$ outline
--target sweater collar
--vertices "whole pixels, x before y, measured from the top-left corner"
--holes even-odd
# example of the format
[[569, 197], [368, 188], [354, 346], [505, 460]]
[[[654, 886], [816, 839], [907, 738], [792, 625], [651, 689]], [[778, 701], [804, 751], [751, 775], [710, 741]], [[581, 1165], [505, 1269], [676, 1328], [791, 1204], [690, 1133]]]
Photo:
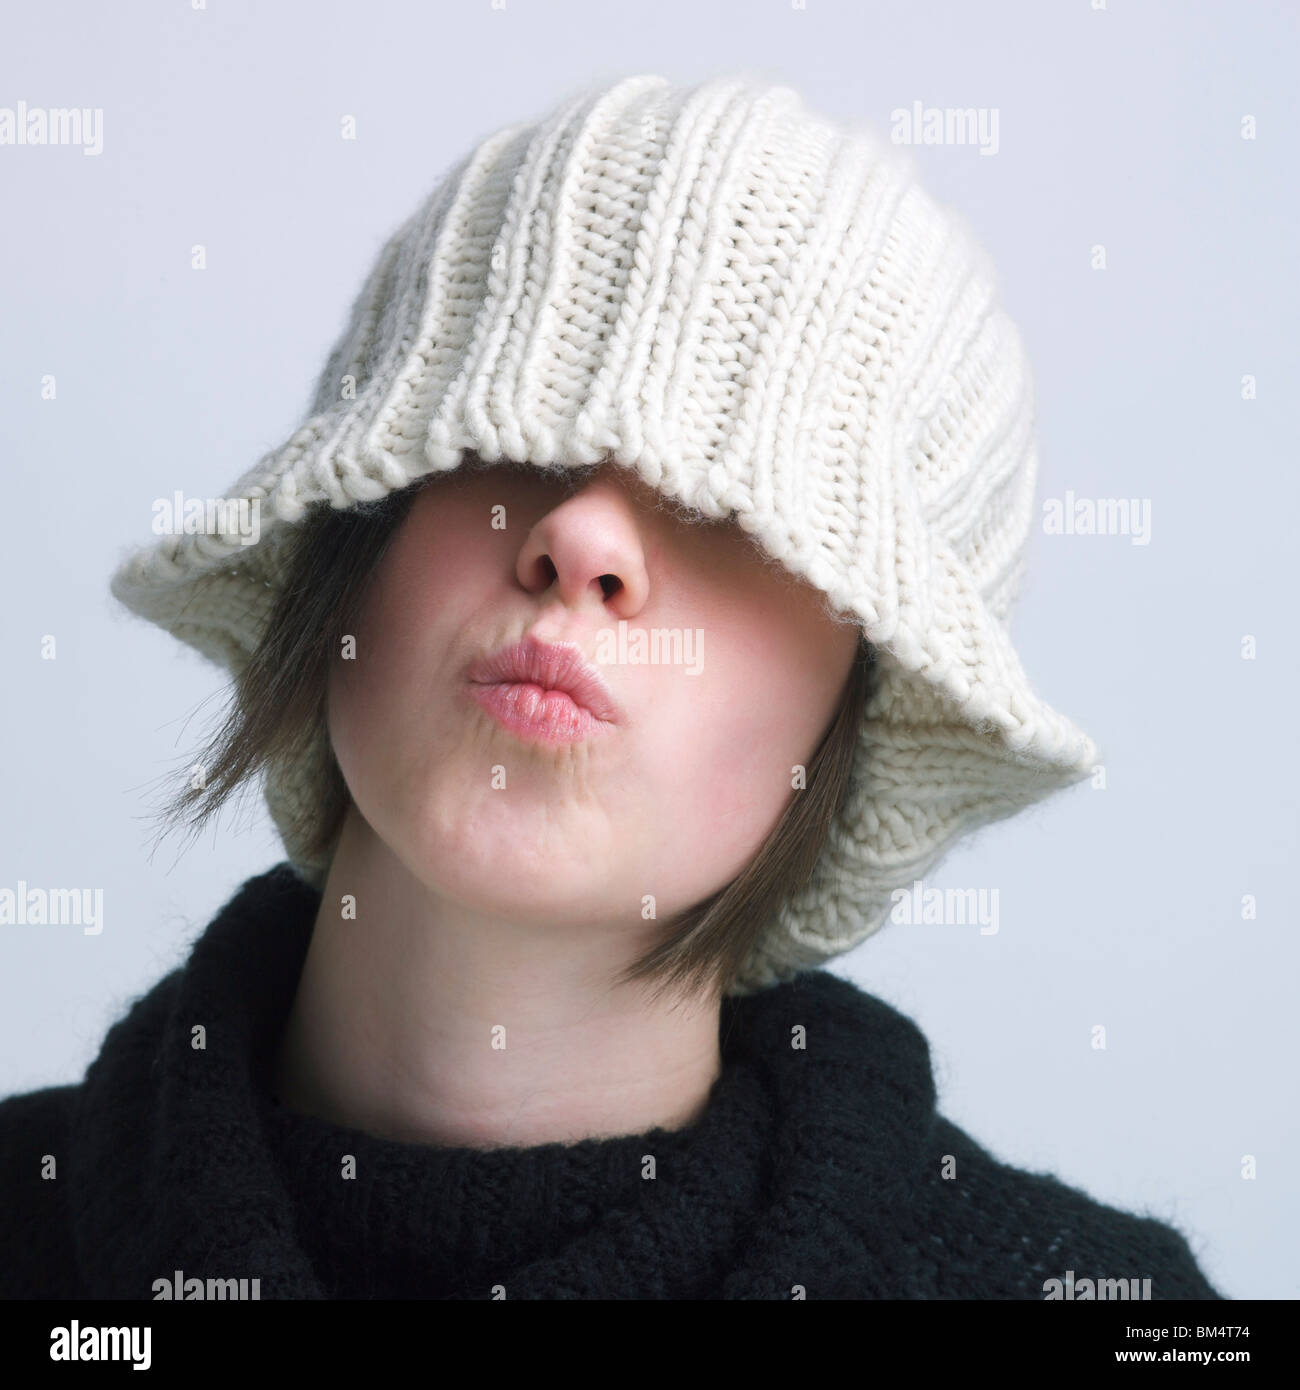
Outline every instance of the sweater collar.
[[[878, 1222], [896, 1231], [936, 1119], [928, 1045], [915, 1025], [887, 1005], [823, 969], [756, 993], [722, 1001], [722, 1071], [702, 1117], [688, 1129], [518, 1149], [435, 1148], [378, 1138], [281, 1108], [265, 1090], [264, 1070], [289, 1012], [320, 898], [284, 864], [246, 883], [196, 941], [185, 965], [161, 981], [113, 1026], [77, 1094], [67, 1172], [79, 1262], [91, 1297], [150, 1298], [158, 1278], [259, 1278], [261, 1298], [385, 1297], [492, 1297], [496, 1285], [510, 1298], [789, 1298], [797, 1285], [814, 1297], [835, 1296], [850, 1269], [858, 1296], [872, 1283], [869, 1264]], [[898, 1278], [895, 1271], [880, 1273], [882, 1290]]]

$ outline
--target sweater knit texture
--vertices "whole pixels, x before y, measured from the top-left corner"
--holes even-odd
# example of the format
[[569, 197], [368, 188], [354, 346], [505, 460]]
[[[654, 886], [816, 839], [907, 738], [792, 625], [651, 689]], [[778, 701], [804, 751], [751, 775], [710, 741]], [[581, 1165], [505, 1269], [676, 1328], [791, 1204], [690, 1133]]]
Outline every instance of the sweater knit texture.
[[[927, 1043], [913, 1022], [840, 977], [816, 968], [763, 992], [723, 999], [720, 1032], [724, 1066], [699, 1120], [681, 1130], [492, 1150], [410, 1144], [369, 1135], [281, 1107], [266, 1085], [267, 1063], [288, 1015], [320, 897], [285, 863], [245, 883], [195, 943], [185, 964], [161, 980], [114, 1025], [81, 1084], [48, 1088], [0, 1101], [0, 1297], [153, 1299], [155, 1281], [257, 1279], [261, 1299], [1043, 1299], [1048, 1279], [1151, 1279], [1151, 1299], [1220, 1298], [1173, 1227], [1102, 1205], [1056, 1179], [1007, 1167], [938, 1113]], [[206, 1029], [206, 1048], [192, 1046], [196, 1024]]]
[[[765, 925], [730, 992], [758, 990], [850, 949], [885, 923], [897, 892], [925, 874], [958, 838], [1088, 776], [1100, 759], [1092, 740], [1033, 691], [1005, 626], [1035, 517], [1034, 391], [1021, 337], [999, 302], [992, 265], [959, 216], [920, 188], [909, 156], [867, 126], [812, 113], [795, 90], [739, 74], [684, 87], [648, 74], [579, 94], [537, 123], [509, 126], [481, 140], [385, 241], [320, 376], [306, 422], [241, 477], [223, 499], [259, 509], [256, 541], [219, 517], [214, 531], [167, 535], [121, 562], [111, 584], [120, 601], [237, 675], [246, 667], [283, 589], [309, 512], [372, 502], [475, 458], [559, 470], [612, 461], [696, 516], [730, 520], [791, 573], [820, 591], [830, 612], [853, 620], [876, 649], [878, 680], [862, 720], [852, 783], [812, 875]], [[333, 752], [322, 728], [305, 755], [271, 765], [267, 804], [297, 872], [320, 887], [329, 858], [308, 852]]]

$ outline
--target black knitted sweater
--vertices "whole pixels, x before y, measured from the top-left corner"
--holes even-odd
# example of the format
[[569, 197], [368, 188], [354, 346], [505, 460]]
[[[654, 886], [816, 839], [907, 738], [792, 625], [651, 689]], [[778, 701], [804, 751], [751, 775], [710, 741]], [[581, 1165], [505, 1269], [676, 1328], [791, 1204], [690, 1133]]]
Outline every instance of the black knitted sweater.
[[378, 1138], [281, 1108], [263, 1080], [305, 958], [319, 897], [284, 864], [247, 882], [205, 930], [182, 967], [165, 977], [114, 1025], [82, 1082], [13, 1096], [0, 1103], [0, 1296], [153, 1299], [155, 1281], [256, 1279], [260, 1298], [605, 1299], [1044, 1299], [1047, 1280], [1150, 1279], [1152, 1299], [1219, 1298], [1172, 1227], [1102, 1205], [1055, 1179], [1009, 1168], [936, 1113], [928, 1044], [913, 1022], [836, 975], [818, 969], [755, 995], [723, 1000], [720, 1035], [724, 1065], [701, 1118], [684, 1130], [495, 1150], [436, 1147]]

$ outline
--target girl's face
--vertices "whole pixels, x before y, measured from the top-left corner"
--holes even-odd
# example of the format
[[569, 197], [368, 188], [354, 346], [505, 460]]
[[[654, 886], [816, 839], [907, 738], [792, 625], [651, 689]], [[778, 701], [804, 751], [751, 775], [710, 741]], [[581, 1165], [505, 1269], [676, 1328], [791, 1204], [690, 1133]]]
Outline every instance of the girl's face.
[[[661, 926], [726, 885], [751, 859], [790, 803], [795, 766], [808, 764], [834, 712], [855, 653], [858, 629], [826, 616], [818, 593], [767, 561], [735, 525], [682, 520], [631, 472], [608, 463], [594, 472], [549, 474], [530, 467], [468, 465], [426, 484], [382, 557], [357, 617], [354, 658], [335, 655], [329, 691], [329, 730], [340, 767], [361, 816], [412, 876], [437, 896], [503, 919], [578, 928], [619, 920], [640, 938], [652, 919]], [[521, 642], [557, 663], [530, 668], [492, 663], [496, 654]], [[574, 651], [596, 677], [595, 686], [574, 674]]]

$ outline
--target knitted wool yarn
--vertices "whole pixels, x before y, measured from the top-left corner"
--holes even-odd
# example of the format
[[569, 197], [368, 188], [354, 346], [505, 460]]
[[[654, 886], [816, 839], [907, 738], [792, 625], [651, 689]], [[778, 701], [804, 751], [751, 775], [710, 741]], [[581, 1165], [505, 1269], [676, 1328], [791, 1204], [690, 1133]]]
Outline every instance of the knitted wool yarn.
[[[864, 716], [852, 786], [812, 878], [766, 927], [732, 992], [761, 989], [854, 946], [886, 921], [893, 891], [923, 875], [959, 836], [1082, 778], [1098, 759], [1091, 740], [1032, 691], [1005, 627], [1032, 522], [1036, 464], [1032, 385], [1019, 334], [997, 302], [992, 267], [958, 218], [919, 188], [906, 158], [872, 131], [811, 114], [793, 89], [734, 75], [683, 88], [659, 76], [637, 76], [576, 98], [537, 124], [510, 126], [483, 140], [388, 239], [323, 370], [306, 424], [243, 476], [227, 496], [259, 502], [261, 538], [251, 546], [235, 533], [169, 535], [121, 564], [111, 588], [132, 609], [238, 674], [261, 636], [309, 507], [347, 508], [461, 464], [467, 453], [559, 470], [611, 460], [710, 519], [729, 518], [839, 611], [855, 615], [878, 652], [878, 685]], [[332, 754], [323, 730], [309, 759], [268, 774], [267, 802], [296, 870], [318, 887], [327, 867], [302, 849]]]

